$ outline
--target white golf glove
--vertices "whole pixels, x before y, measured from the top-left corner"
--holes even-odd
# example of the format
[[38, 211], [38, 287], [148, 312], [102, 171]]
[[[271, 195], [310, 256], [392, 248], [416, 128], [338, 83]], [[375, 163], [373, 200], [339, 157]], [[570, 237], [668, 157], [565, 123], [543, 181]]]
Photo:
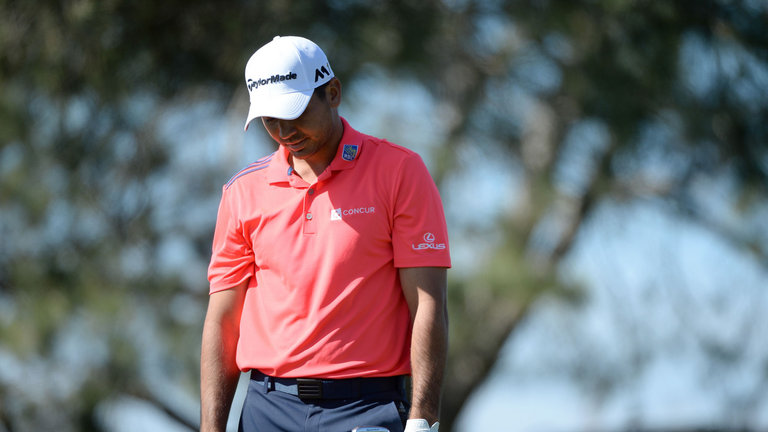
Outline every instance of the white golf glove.
[[404, 432], [438, 432], [439, 422], [435, 422], [430, 428], [428, 421], [424, 419], [408, 419], [406, 425]]

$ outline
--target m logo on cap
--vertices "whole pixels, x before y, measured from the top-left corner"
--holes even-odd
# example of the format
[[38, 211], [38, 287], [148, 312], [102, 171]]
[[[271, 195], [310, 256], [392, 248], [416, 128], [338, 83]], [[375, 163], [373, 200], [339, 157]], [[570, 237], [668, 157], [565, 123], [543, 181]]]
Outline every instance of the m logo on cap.
[[315, 78], [315, 83], [324, 78], [326, 78], [324, 77], [331, 74], [325, 65], [318, 68], [316, 69]]

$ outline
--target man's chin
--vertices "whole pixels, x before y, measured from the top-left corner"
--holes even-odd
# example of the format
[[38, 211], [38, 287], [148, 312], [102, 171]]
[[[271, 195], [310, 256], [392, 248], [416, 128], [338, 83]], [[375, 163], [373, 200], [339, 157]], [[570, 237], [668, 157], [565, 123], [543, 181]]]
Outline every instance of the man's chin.
[[284, 145], [284, 146], [289, 152], [289, 153], [295, 157], [299, 158], [308, 156], [309, 153], [306, 151], [306, 147], [302, 145], [303, 146], [298, 146]]

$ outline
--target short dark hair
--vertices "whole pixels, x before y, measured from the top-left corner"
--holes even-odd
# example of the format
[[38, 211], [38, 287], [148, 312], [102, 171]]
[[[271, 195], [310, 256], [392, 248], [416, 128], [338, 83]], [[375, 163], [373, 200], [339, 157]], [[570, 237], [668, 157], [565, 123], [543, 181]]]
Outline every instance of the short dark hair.
[[314, 91], [313, 95], [317, 95], [319, 99], [323, 100], [324, 102], [325, 98], [325, 90], [328, 86], [330, 83], [330, 79], [329, 81], [315, 88]]

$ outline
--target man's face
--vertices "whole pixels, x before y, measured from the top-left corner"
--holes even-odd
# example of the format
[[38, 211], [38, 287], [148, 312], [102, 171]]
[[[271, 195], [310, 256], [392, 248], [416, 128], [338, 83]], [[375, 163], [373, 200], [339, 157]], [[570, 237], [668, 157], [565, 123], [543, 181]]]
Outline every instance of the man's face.
[[322, 90], [326, 93], [324, 98], [314, 94], [302, 115], [294, 120], [284, 120], [268, 117], [262, 117], [262, 121], [266, 130], [276, 142], [287, 149], [294, 158], [307, 160], [308, 162], [324, 160], [331, 153], [335, 154], [336, 148], [336, 120], [334, 98], [329, 92], [330, 86]]

